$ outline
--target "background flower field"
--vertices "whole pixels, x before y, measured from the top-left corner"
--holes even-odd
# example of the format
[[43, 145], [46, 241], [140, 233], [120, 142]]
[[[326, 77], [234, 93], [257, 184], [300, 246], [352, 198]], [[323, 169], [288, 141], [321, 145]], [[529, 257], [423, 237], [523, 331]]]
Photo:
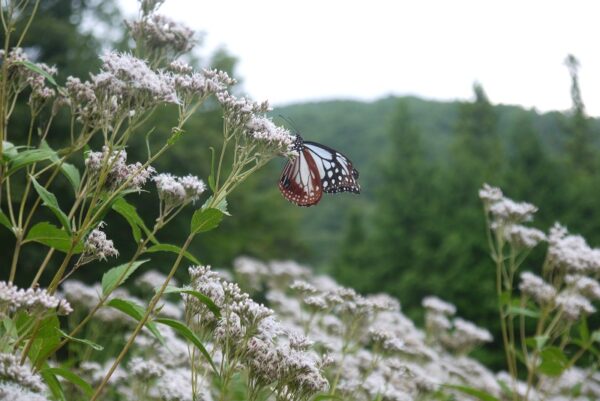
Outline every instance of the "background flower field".
[[[3, 0], [0, 96], [0, 399], [5, 400], [370, 400], [595, 400], [600, 398], [599, 350], [600, 250], [593, 245], [600, 236], [596, 216], [598, 121], [587, 116], [578, 81], [579, 61], [568, 55], [566, 65], [572, 81], [572, 111], [542, 114], [516, 107], [492, 105], [480, 84], [475, 84], [473, 102], [435, 103], [412, 98], [386, 99], [370, 104], [338, 101], [280, 107], [246, 97], [235, 70], [235, 58], [222, 49], [199, 59], [200, 34], [160, 13], [163, 1], [143, 0], [138, 15], [124, 20], [114, 2]], [[306, 135], [343, 149], [359, 168], [363, 194], [326, 196], [316, 208], [301, 209], [286, 202], [277, 191], [280, 164], [298, 155], [293, 145], [296, 132], [281, 124], [289, 116], [289, 125], [311, 128]]]

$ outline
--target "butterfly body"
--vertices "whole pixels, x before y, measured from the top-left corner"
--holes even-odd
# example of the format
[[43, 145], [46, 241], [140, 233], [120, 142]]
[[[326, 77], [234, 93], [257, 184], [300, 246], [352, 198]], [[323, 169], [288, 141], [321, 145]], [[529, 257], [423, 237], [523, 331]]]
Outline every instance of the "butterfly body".
[[298, 153], [296, 157], [288, 161], [284, 168], [279, 184], [279, 188], [284, 197], [294, 204], [301, 206], [312, 206], [319, 202], [323, 193], [330, 193], [347, 192], [360, 193], [360, 187], [357, 181], [359, 174], [357, 170], [353, 168], [352, 163], [347, 157], [331, 148], [314, 142], [305, 141], [297, 134], [292, 149]]

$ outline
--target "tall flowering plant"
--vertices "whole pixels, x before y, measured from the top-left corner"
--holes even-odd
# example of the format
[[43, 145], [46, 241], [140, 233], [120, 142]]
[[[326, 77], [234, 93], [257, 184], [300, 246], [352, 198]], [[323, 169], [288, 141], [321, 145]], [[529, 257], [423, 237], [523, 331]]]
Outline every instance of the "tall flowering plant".
[[[490, 252], [496, 267], [496, 282], [502, 338], [509, 372], [504, 381], [507, 395], [514, 400], [531, 400], [546, 399], [556, 386], [560, 377], [578, 364], [591, 365], [590, 373], [597, 369], [600, 353], [597, 345], [600, 341], [600, 330], [591, 330], [588, 326], [588, 317], [596, 311], [593, 302], [600, 300], [600, 249], [591, 248], [581, 236], [569, 234], [565, 227], [557, 223], [546, 233], [526, 225], [533, 217], [537, 210], [535, 206], [525, 202], [516, 202], [504, 196], [501, 190], [486, 184], [479, 192], [484, 208], [487, 223]], [[548, 246], [544, 263], [538, 271], [523, 271], [530, 251], [544, 241]], [[575, 386], [572, 390], [575, 397], [579, 391]]]
[[[183, 259], [196, 260], [187, 250], [197, 234], [214, 229], [227, 214], [226, 201], [229, 194], [250, 175], [277, 155], [289, 155], [293, 138], [287, 130], [277, 126], [264, 115], [269, 109], [268, 103], [234, 96], [229, 90], [236, 81], [219, 70], [196, 70], [178, 58], [194, 48], [194, 33], [190, 29], [157, 13], [161, 0], [142, 0], [138, 18], [126, 23], [135, 45], [132, 52], [108, 52], [101, 56], [101, 70], [91, 72], [88, 80], [71, 77], [58, 83], [56, 68], [35, 61], [26, 49], [19, 47], [35, 16], [40, 0], [8, 1], [0, 2], [5, 41], [0, 56], [0, 224], [14, 235], [15, 243], [9, 268], [2, 272], [6, 280], [0, 282], [0, 353], [8, 370], [31, 372], [36, 379], [22, 391], [39, 394], [41, 376], [55, 398], [63, 398], [59, 376], [83, 388], [92, 400], [99, 399], [112, 375], [126, 359], [139, 334], [148, 328], [160, 338], [155, 319], [161, 307], [159, 303]], [[94, 388], [79, 380], [73, 372], [57, 365], [56, 356], [64, 347], [75, 343], [97, 346], [78, 336], [96, 316], [107, 308], [117, 309], [137, 321], [128, 338]], [[181, 135], [202, 135], [186, 132], [186, 123], [210, 97], [222, 107], [224, 119], [222, 149], [213, 162], [207, 182], [191, 174], [179, 177], [155, 169], [152, 163], [176, 145]], [[60, 316], [72, 314], [73, 308], [59, 291], [69, 276], [94, 260], [109, 264], [119, 252], [104, 230], [106, 215], [120, 214], [130, 224], [134, 240], [133, 255], [127, 263], [106, 270], [96, 297], [85, 314], [68, 317], [69, 327]], [[149, 253], [170, 251], [177, 257], [149, 301], [136, 302], [118, 297], [118, 289], [136, 269], [149, 261]], [[129, 160], [127, 149], [132, 137], [148, 136], [143, 128], [157, 110], [167, 104], [176, 107], [169, 138], [163, 142], [147, 140], [148, 156], [143, 160]], [[196, 207], [185, 242], [181, 246], [159, 242], [156, 235], [185, 208]], [[35, 243], [44, 246], [47, 254], [36, 269], [27, 288], [17, 288], [13, 283], [24, 264], [23, 249]], [[157, 213], [153, 224], [147, 224], [135, 211], [136, 194], [154, 186], [157, 196]], [[64, 111], [70, 116], [70, 127], [64, 148], [52, 149], [47, 141], [57, 114]], [[17, 135], [10, 124], [16, 102], [25, 101], [29, 108], [30, 123], [26, 135]], [[72, 193], [68, 202], [62, 196], [60, 204], [54, 193], [56, 177], [65, 176], [71, 186]], [[187, 327], [162, 320], [188, 335]], [[53, 219], [44, 222], [45, 208], [52, 213]], [[202, 346], [194, 335], [190, 341], [198, 347]], [[74, 161], [82, 156], [85, 164], [79, 165]]]

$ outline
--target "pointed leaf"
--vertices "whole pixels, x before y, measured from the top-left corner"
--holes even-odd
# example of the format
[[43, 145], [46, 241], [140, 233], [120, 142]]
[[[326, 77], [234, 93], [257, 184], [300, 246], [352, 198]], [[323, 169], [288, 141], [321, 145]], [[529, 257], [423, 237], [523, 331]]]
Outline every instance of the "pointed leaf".
[[561, 375], [563, 371], [567, 368], [568, 364], [568, 359], [560, 348], [556, 347], [548, 347], [540, 352], [541, 362], [538, 368], [540, 372], [548, 376], [555, 377]]
[[[72, 244], [72, 238], [67, 232], [47, 222], [40, 222], [30, 229], [26, 238], [25, 241], [31, 241], [41, 243], [62, 252], [68, 252]], [[73, 248], [73, 253], [77, 254], [83, 252], [84, 246], [81, 241]]]
[[55, 376], [61, 376], [72, 383], [80, 388], [84, 393], [87, 397], [91, 397], [93, 393], [93, 389], [92, 386], [79, 376], [73, 372], [67, 369], [58, 367], [49, 367], [42, 370], [44, 372], [52, 374]]
[[44, 365], [48, 368], [43, 369], [39, 372], [45, 381], [52, 394], [52, 398], [59, 401], [66, 401], [66, 398], [64, 392], [60, 383], [56, 376], [52, 371], [46, 370], [49, 369], [47, 364]]
[[67, 179], [70, 183], [75, 193], [77, 193], [80, 183], [81, 177], [78, 169], [74, 165], [67, 163], [63, 163], [61, 166], [61, 170]]
[[112, 206], [112, 209], [121, 215], [127, 221], [131, 228], [133, 236], [136, 242], [141, 242], [141, 230], [143, 230], [146, 235], [150, 237], [153, 243], [159, 243], [154, 237], [151, 232], [146, 226], [143, 220], [137, 212], [135, 207], [129, 203], [123, 198], [118, 198]]
[[42, 76], [46, 79], [53, 85], [57, 87], [58, 87], [58, 85], [54, 78], [47, 72], [34, 63], [30, 61], [26, 60], [22, 60], [14, 63], [15, 64], [19, 64], [24, 66], [28, 69]]
[[61, 335], [66, 338], [74, 342], [86, 345], [97, 351], [101, 351], [105, 348], [104, 347], [98, 344], [86, 339], [84, 339], [73, 337], [63, 331], [59, 328], [58, 330]]
[[63, 161], [61, 165], [61, 160], [56, 152], [52, 150], [48, 143], [44, 139], [40, 145], [40, 149], [50, 150], [53, 155], [50, 159], [54, 164], [60, 164], [60, 169], [72, 186], [76, 195], [80, 184], [81, 177], [78, 169], [74, 165], [64, 162]]
[[44, 205], [51, 209], [51, 210], [56, 216], [60, 221], [65, 229], [70, 233], [71, 229], [67, 215], [61, 210], [55, 195], [50, 192], [38, 183], [33, 176], [29, 176], [37, 192], [42, 200]]
[[[146, 311], [143, 307], [131, 301], [118, 298], [112, 298], [106, 305], [114, 308], [126, 314], [131, 317], [138, 322], [141, 321]], [[148, 319], [145, 324], [153, 335], [161, 342], [161, 344], [165, 345], [165, 341], [163, 337], [157, 328], [154, 322]]]
[[198, 233], [210, 231], [218, 226], [223, 218], [223, 212], [217, 209], [213, 208], [208, 208], [206, 209], [200, 209], [195, 212], [192, 217], [191, 228], [191, 233]]
[[165, 318], [157, 318], [155, 322], [169, 326], [196, 346], [199, 350], [205, 357], [213, 369], [215, 373], [218, 377], [218, 371], [210, 355], [198, 337], [183, 323], [179, 321], [171, 319]]
[[219, 319], [221, 315], [220, 312], [220, 308], [214, 303], [212, 299], [205, 295], [197, 291], [191, 289], [185, 288], [181, 288], [169, 286], [164, 291], [165, 294], [172, 293], [187, 294], [192, 296], [199, 300], [202, 303], [207, 306], [207, 308]]
[[522, 315], [527, 317], [536, 318], [540, 316], [539, 312], [527, 308], [516, 306], [512, 306], [508, 307], [507, 312], [510, 315]]
[[[181, 250], [181, 248], [175, 245], [161, 243], [163, 244], [156, 244], [147, 249], [146, 252], [150, 253], [161, 252], [168, 252], [172, 253], [179, 254]], [[189, 252], [187, 250], [183, 255], [194, 264], [199, 265], [202, 263]]]
[[53, 150], [40, 148], [41, 149], [31, 149], [23, 151], [12, 157], [10, 165], [7, 174], [10, 175], [14, 173], [20, 169], [31, 164], [46, 160], [50, 160], [57, 155], [55, 153]]
[[132, 263], [126, 263], [112, 268], [105, 273], [102, 278], [102, 294], [105, 296], [109, 294], [126, 281], [129, 276], [143, 264], [150, 260], [146, 259], [144, 260], [136, 261]]
[[0, 224], [6, 227], [10, 230], [12, 231], [12, 225], [9, 219], [4, 212], [0, 210]]

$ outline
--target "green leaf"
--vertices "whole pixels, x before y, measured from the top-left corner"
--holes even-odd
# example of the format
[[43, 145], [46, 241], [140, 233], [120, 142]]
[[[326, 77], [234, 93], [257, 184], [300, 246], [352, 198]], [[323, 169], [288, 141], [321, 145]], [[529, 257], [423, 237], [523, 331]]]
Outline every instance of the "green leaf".
[[[126, 314], [131, 317], [138, 322], [141, 321], [146, 311], [143, 307], [131, 301], [118, 298], [112, 298], [106, 305], [114, 308]], [[145, 324], [153, 335], [162, 343], [160, 344], [166, 345], [164, 338], [158, 330], [154, 322], [148, 319]]]
[[79, 171], [74, 165], [64, 162], [61, 165], [61, 160], [56, 152], [50, 148], [49, 144], [44, 140], [40, 143], [40, 149], [45, 149], [51, 151], [53, 155], [50, 159], [54, 164], [60, 164], [60, 168], [61, 172], [64, 174], [67, 179], [71, 184], [76, 195], [80, 184], [80, 180], [81, 180]]
[[592, 334], [590, 338], [591, 338], [592, 342], [599, 342], [600, 344], [600, 330], [595, 330]]
[[547, 342], [549, 338], [549, 336], [545, 335], [541, 335], [539, 336], [531, 337], [526, 340], [526, 344], [530, 347], [538, 350], [542, 350]]
[[6, 227], [10, 230], [12, 231], [12, 225], [9, 219], [4, 212], [0, 210], [0, 224], [1, 224]]
[[587, 322], [587, 317], [583, 316], [578, 326], [579, 330], [580, 339], [584, 342], [588, 342], [590, 338], [589, 328]]
[[137, 212], [135, 207], [129, 203], [123, 198], [119, 198], [112, 204], [112, 209], [118, 213], [127, 221], [131, 228], [133, 237], [137, 243], [141, 241], [141, 229], [149, 237], [153, 243], [159, 243], [154, 237], [151, 232], [147, 227], [142, 219]]
[[6, 141], [2, 141], [3, 146], [2, 147], [2, 161], [9, 161], [11, 160], [18, 155], [18, 149], [21, 147], [16, 147], [15, 145], [10, 142]]
[[191, 224], [191, 233], [198, 233], [210, 231], [218, 226], [223, 218], [223, 212], [217, 209], [213, 208], [209, 208], [205, 209], [199, 209], [193, 214]]
[[200, 340], [186, 325], [179, 321], [171, 319], [165, 318], [157, 318], [155, 322], [169, 326], [196, 346], [199, 350], [205, 357], [210, 364], [214, 371], [218, 377], [218, 371], [210, 355]]
[[129, 276], [143, 264], [150, 260], [146, 259], [144, 260], [136, 261], [132, 263], [126, 263], [112, 268], [105, 273], [102, 278], [102, 294], [105, 296], [109, 294], [126, 281]]
[[46, 363], [46, 367], [40, 371], [41, 376], [43, 377], [51, 392], [54, 399], [60, 401], [67, 401], [65, 396], [61, 385], [55, 374], [51, 371], [46, 369], [50, 369]]
[[[168, 252], [172, 253], [179, 254], [181, 250], [181, 248], [175, 245], [161, 243], [163, 244], [156, 244], [147, 249], [146, 252], [150, 253], [163, 252]], [[197, 265], [202, 264], [188, 251], [184, 252], [184, 256], [193, 263]]]
[[57, 87], [59, 86], [53, 77], [47, 72], [34, 63], [30, 61], [27, 60], [24, 60], [20, 61], [14, 62], [14, 64], [19, 64], [24, 66], [28, 69], [38, 74], [43, 76], [46, 79], [53, 85]]
[[[227, 201], [224, 197], [218, 204], [213, 207], [219, 210], [224, 214], [228, 216], [231, 216], [227, 209], [228, 203]], [[213, 200], [213, 196], [211, 195], [204, 203], [201, 208], [203, 210], [207, 209], [209, 204], [211, 204]]]
[[39, 148], [41, 149], [31, 149], [23, 151], [12, 157], [10, 165], [8, 170], [7, 175], [10, 175], [22, 168], [31, 164], [46, 160], [50, 160], [57, 155], [53, 150], [49, 149]]
[[512, 315], [522, 315], [527, 317], [536, 318], [540, 316], [539, 312], [527, 308], [516, 306], [509, 306], [507, 309], [507, 314]]
[[556, 347], [549, 347], [542, 350], [540, 354], [541, 358], [541, 362], [538, 368], [539, 372], [548, 376], [555, 377], [561, 375], [563, 371], [567, 368], [568, 364], [568, 359], [560, 348]]
[[86, 345], [97, 351], [101, 351], [105, 348], [104, 347], [98, 344], [86, 339], [82, 339], [70, 336], [59, 328], [58, 330], [61, 335], [66, 338], [74, 342]]
[[[40, 222], [30, 229], [26, 238], [25, 241], [31, 241], [41, 243], [62, 252], [68, 252], [72, 244], [72, 238], [67, 232], [47, 222]], [[77, 254], [83, 252], [84, 246], [81, 241], [73, 248], [73, 253]]]
[[88, 398], [93, 395], [93, 390], [92, 386], [79, 376], [73, 372], [67, 369], [58, 367], [53, 368], [50, 367], [42, 369], [42, 376], [44, 372], [49, 373], [55, 376], [61, 376], [72, 383], [80, 388]]
[[499, 399], [495, 397], [484, 391], [480, 390], [467, 386], [444, 384], [443, 386], [459, 391], [463, 393], [474, 397], [482, 401], [499, 401]]
[[61, 210], [55, 195], [50, 192], [38, 183], [33, 176], [29, 176], [37, 192], [42, 200], [44, 205], [51, 209], [51, 211], [55, 214], [62, 224], [65, 229], [70, 233], [71, 229], [67, 215]]
[[42, 320], [37, 331], [28, 355], [34, 366], [43, 363], [52, 353], [60, 342], [60, 335], [58, 331], [60, 324], [57, 315], [52, 315]]
[[63, 163], [61, 166], [61, 170], [67, 179], [70, 183], [75, 193], [77, 193], [80, 183], [81, 179], [79, 171], [74, 165], [67, 163]]
[[164, 294], [174, 293], [185, 294], [191, 295], [197, 299], [202, 303], [207, 306], [207, 308], [219, 319], [221, 315], [220, 312], [220, 308], [214, 303], [212, 299], [205, 295], [197, 291], [191, 289], [185, 288], [181, 288], [169, 286], [165, 289]]

